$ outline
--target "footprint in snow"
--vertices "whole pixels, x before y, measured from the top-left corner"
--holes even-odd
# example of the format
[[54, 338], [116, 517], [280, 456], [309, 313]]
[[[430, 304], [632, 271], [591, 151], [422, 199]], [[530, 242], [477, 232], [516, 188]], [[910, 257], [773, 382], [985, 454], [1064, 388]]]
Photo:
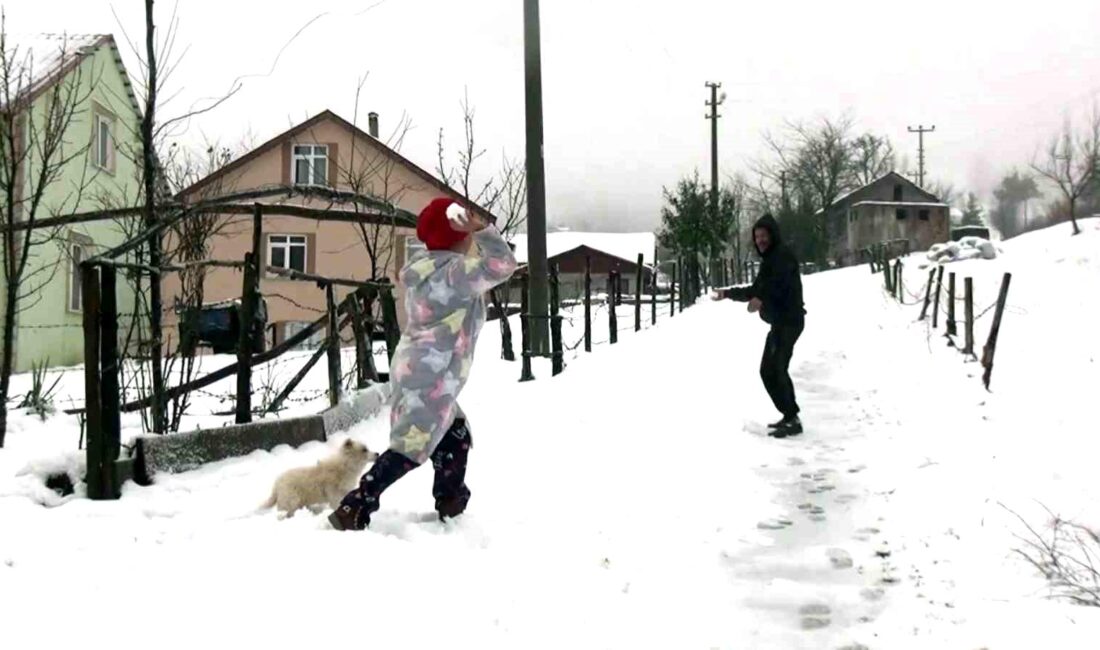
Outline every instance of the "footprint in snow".
[[825, 628], [831, 624], [831, 610], [828, 605], [820, 603], [811, 603], [802, 606], [799, 611], [801, 617], [801, 626], [803, 630], [813, 630]]
[[793, 521], [783, 518], [774, 518], [759, 522], [757, 525], [757, 529], [768, 530], [782, 530], [794, 524]]
[[827, 550], [827, 556], [831, 564], [834, 569], [848, 569], [854, 567], [854, 562], [850, 554], [842, 548], [831, 548]]

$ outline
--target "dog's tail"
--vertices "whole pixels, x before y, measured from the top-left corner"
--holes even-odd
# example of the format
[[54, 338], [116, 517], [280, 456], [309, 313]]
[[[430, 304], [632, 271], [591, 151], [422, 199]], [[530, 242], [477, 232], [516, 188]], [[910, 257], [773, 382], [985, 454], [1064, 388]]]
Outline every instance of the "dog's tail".
[[259, 513], [269, 509], [275, 506], [277, 501], [277, 499], [274, 489], [271, 494], [266, 501], [259, 506], [256, 510], [257, 513]]

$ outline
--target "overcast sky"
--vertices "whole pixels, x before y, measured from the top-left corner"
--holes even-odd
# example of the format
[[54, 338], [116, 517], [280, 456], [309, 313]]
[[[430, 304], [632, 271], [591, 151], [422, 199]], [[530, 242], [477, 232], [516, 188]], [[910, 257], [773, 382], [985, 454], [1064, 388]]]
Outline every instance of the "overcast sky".
[[[988, 194], [1002, 172], [1025, 164], [1070, 112], [1078, 116], [1100, 99], [1100, 1], [1049, 0], [1009, 10], [1006, 2], [927, 0], [920, 4], [841, 0], [831, 2], [676, 0], [542, 0], [542, 45], [548, 214], [553, 221], [587, 225], [591, 229], [651, 228], [658, 220], [662, 188], [695, 169], [709, 170], [709, 127], [704, 118], [707, 80], [721, 81], [728, 96], [719, 126], [720, 172], [733, 174], [761, 155], [761, 131], [778, 128], [784, 121], [852, 111], [860, 127], [888, 135], [916, 163], [916, 139], [905, 127], [921, 123], [938, 128], [927, 138], [929, 178]], [[182, 137], [195, 143], [205, 138], [233, 144], [249, 133], [259, 142], [327, 107], [352, 120], [357, 79], [369, 73], [360, 102], [360, 122], [369, 110], [380, 112], [383, 136], [407, 113], [414, 124], [401, 147], [404, 154], [431, 171], [435, 167], [437, 130], [445, 128], [452, 150], [462, 137], [460, 100], [466, 88], [476, 109], [477, 140], [489, 150], [481, 170], [488, 174], [503, 154], [524, 155], [523, 0], [180, 0], [177, 54], [187, 49], [168, 90], [180, 93], [164, 113], [177, 115], [204, 98], [220, 96], [242, 75], [244, 88], [231, 101], [194, 122]], [[9, 32], [115, 33], [132, 76], [139, 69], [121, 31], [140, 39], [144, 25], [142, 0], [4, 0]], [[158, 1], [158, 24], [166, 27], [175, 4]]]

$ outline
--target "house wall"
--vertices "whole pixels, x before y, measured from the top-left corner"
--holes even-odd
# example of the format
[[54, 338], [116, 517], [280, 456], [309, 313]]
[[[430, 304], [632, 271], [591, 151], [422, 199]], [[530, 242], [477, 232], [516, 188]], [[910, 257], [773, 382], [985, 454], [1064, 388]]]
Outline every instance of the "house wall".
[[[896, 219], [895, 206], [863, 206], [853, 209], [854, 205], [867, 201], [915, 203], [939, 201], [935, 197], [902, 177], [892, 173], [846, 197], [825, 213], [826, 228], [829, 244], [829, 258], [842, 265], [858, 263], [861, 248], [892, 239], [909, 239], [913, 250], [927, 248], [933, 243], [947, 241], [949, 234], [948, 208], [929, 206], [930, 218], [926, 223], [919, 220], [917, 206], [905, 206], [909, 216], [903, 220]], [[895, 187], [901, 188], [900, 196], [895, 194]]]
[[[948, 207], [932, 206], [925, 208], [917, 206], [904, 206], [906, 217], [899, 219], [897, 215], [898, 206], [884, 205], [862, 205], [849, 210], [847, 218], [847, 238], [841, 250], [846, 254], [846, 263], [857, 262], [858, 251], [869, 246], [886, 241], [898, 239], [908, 240], [912, 250], [925, 250], [935, 243], [947, 241], [949, 237], [949, 222]], [[919, 214], [922, 209], [928, 210], [928, 220], [920, 219]]]
[[[115, 60], [118, 52], [109, 46], [101, 46], [58, 84], [62, 88], [78, 84], [75, 96], [86, 99], [78, 109], [66, 131], [64, 158], [80, 153], [64, 167], [57, 181], [47, 186], [35, 218], [41, 218], [133, 204], [139, 193], [138, 170], [132, 159], [132, 152], [141, 150], [138, 138], [140, 119], [130, 101], [126, 81]], [[91, 254], [97, 254], [124, 241], [130, 222], [99, 222], [74, 225], [56, 234], [37, 231], [32, 236], [28, 265], [21, 287], [25, 297], [17, 317], [14, 366], [17, 372], [28, 370], [34, 363], [48, 361], [52, 366], [80, 364], [83, 360], [82, 314], [68, 309], [71, 278], [69, 245], [77, 241], [91, 245]], [[94, 109], [114, 117], [113, 135], [115, 152], [113, 170], [103, 171], [92, 165], [91, 148]], [[120, 278], [117, 287], [118, 308], [121, 315], [120, 332], [126, 332], [129, 316], [134, 310], [134, 294], [129, 284]], [[38, 97], [30, 111], [40, 125], [46, 115], [51, 90]], [[25, 178], [25, 196], [29, 196], [34, 171], [41, 168], [38, 159], [32, 159]]]
[[[333, 120], [324, 120], [292, 137], [284, 144], [265, 151], [204, 191], [207, 195], [288, 183], [290, 179], [291, 152], [293, 144], [328, 144], [330, 160], [338, 160], [329, 182], [338, 188], [386, 198], [402, 208], [417, 214], [429, 201], [444, 193], [440, 188], [389, 155], [370, 138], [354, 135], [345, 125]], [[302, 234], [308, 237], [307, 271], [325, 276], [364, 280], [374, 277], [387, 277], [397, 282], [397, 272], [404, 260], [403, 238], [414, 234], [409, 229], [372, 226], [364, 227], [381, 242], [382, 254], [378, 256], [377, 268], [372, 268], [362, 230], [358, 224], [322, 222], [296, 217], [266, 216], [263, 223], [265, 238], [264, 255], [266, 264], [267, 236], [274, 234]], [[267, 303], [269, 324], [317, 320], [325, 310], [325, 293], [314, 284], [266, 276], [260, 284]], [[212, 239], [210, 258], [241, 260], [251, 248], [251, 216], [226, 216], [220, 233]], [[230, 269], [213, 269], [208, 272], [204, 287], [204, 301], [209, 302], [241, 296], [241, 272]], [[180, 295], [179, 276], [173, 273], [164, 280], [166, 305]], [[171, 313], [165, 321], [173, 340], [178, 340], [178, 318]], [[405, 318], [403, 290], [399, 287], [395, 293], [401, 325]], [[350, 288], [337, 287], [337, 301], [348, 295]], [[288, 199], [290, 203], [310, 205], [310, 200]], [[312, 201], [313, 207], [326, 207], [327, 203]]]

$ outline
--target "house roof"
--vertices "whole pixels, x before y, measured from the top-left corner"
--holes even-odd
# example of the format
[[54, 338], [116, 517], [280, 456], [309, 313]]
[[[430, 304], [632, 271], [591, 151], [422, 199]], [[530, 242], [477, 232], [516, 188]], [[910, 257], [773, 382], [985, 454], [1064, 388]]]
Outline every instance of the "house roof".
[[822, 214], [828, 209], [832, 209], [843, 204], [861, 192], [875, 185], [888, 178], [893, 177], [894, 179], [910, 186], [930, 199], [931, 202], [939, 202], [939, 198], [922, 188], [911, 180], [900, 174], [895, 171], [890, 171], [867, 184], [852, 190], [838, 197], [826, 208], [818, 209], [814, 214]]
[[909, 201], [905, 202], [885, 201], [861, 201], [852, 205], [852, 207], [869, 206], [909, 207], [948, 207], [947, 204], [940, 202], [919, 202]]
[[20, 95], [18, 99], [26, 98], [32, 101], [78, 66], [82, 61], [102, 47], [110, 47], [127, 94], [126, 98], [136, 115], [141, 116], [141, 111], [113, 35], [107, 34], [82, 34], [46, 33], [42, 34], [4, 34], [4, 51], [12, 65]]
[[[552, 258], [584, 246], [607, 254], [632, 264], [636, 264], [638, 253], [643, 254], [643, 264], [652, 265], [656, 240], [655, 234], [651, 232], [625, 233], [607, 233], [566, 231], [547, 233], [547, 257]], [[517, 234], [512, 237], [512, 243], [516, 246], [515, 255], [519, 264], [527, 264], [527, 234]]]
[[[465, 200], [460, 194], [429, 172], [414, 163], [386, 144], [330, 110], [326, 109], [303, 122], [277, 135], [222, 167], [216, 171], [177, 193], [180, 197], [194, 192], [211, 182], [224, 176], [242, 167], [263, 154], [279, 146], [288, 139], [328, 119], [341, 125], [357, 136], [371, 140], [382, 150], [425, 181], [446, 194], [458, 199]], [[477, 209], [486, 214], [492, 214], [480, 205], [474, 204]]]

